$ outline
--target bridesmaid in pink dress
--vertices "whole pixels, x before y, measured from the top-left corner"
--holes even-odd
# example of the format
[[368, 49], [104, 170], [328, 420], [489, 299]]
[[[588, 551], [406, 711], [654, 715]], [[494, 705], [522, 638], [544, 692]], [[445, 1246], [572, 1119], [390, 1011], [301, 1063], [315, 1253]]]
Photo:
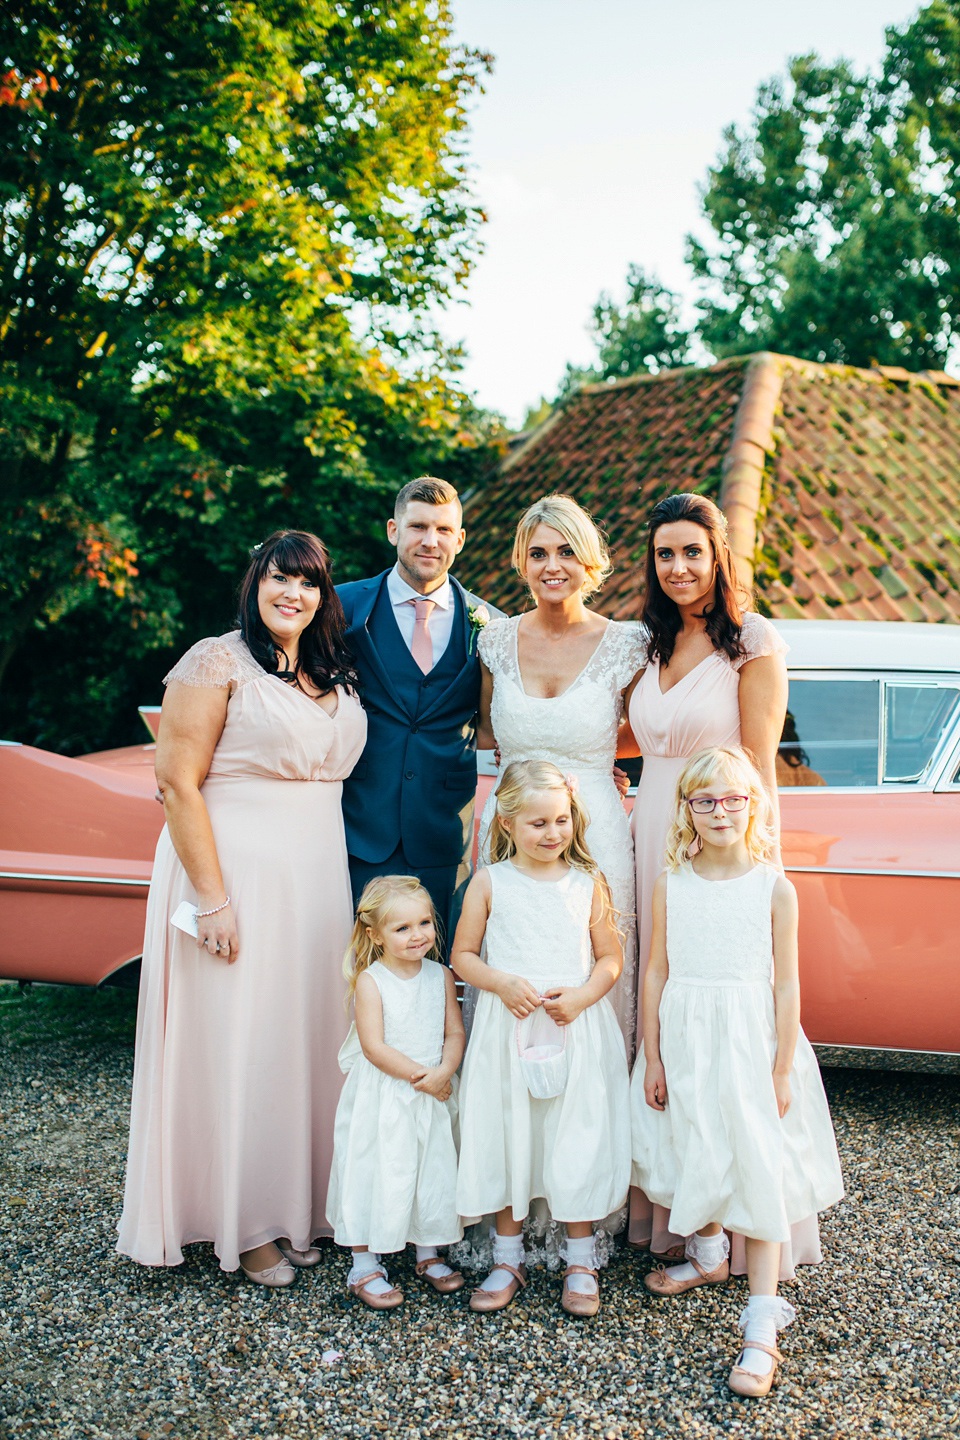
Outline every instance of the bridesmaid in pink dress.
[[[644, 763], [633, 812], [637, 884], [639, 995], [650, 950], [652, 888], [663, 867], [665, 838], [671, 816], [677, 778], [690, 758], [708, 746], [745, 745], [756, 757], [779, 819], [775, 762], [787, 705], [786, 645], [770, 622], [754, 612], [741, 611], [732, 555], [727, 544], [725, 519], [711, 499], [681, 492], [660, 500], [650, 517], [643, 621], [648, 633], [648, 662], [626, 693], [628, 723]], [[635, 1186], [631, 1191], [629, 1238], [634, 1244], [648, 1245], [654, 1254], [682, 1260], [684, 1238], [668, 1231], [668, 1210], [651, 1204]], [[794, 1227], [793, 1246], [781, 1247], [782, 1279], [792, 1278], [795, 1263], [816, 1263], [821, 1258], [816, 1215]], [[746, 1271], [743, 1237], [734, 1237], [731, 1265], [738, 1274]], [[642, 1015], [638, 1019], [638, 1049], [642, 1040]], [[629, 739], [618, 753], [629, 753]]]
[[[283, 1287], [321, 1257], [310, 1242], [330, 1230], [324, 1215], [340, 1080], [337, 1053], [347, 1033], [342, 963], [353, 921], [340, 797], [342, 782], [364, 747], [367, 720], [353, 690], [352, 662], [342, 643], [343, 617], [321, 541], [310, 534], [280, 531], [256, 550], [241, 591], [241, 629], [196, 643], [170, 672], [159, 734], [156, 766], [167, 822], [159, 840], [149, 898], [142, 967], [125, 1197], [117, 1249], [144, 1265], [177, 1265], [185, 1243], [212, 1241], [223, 1270], [241, 1268], [256, 1283]], [[197, 940], [172, 926], [169, 919], [185, 899], [199, 910]]]

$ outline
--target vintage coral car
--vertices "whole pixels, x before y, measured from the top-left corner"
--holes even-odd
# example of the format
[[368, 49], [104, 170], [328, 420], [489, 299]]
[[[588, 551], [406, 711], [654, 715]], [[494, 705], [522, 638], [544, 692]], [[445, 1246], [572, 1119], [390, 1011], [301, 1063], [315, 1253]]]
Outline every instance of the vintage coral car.
[[[960, 1055], [960, 626], [851, 622], [791, 621], [777, 624], [789, 646], [789, 709], [778, 762], [785, 867], [799, 890], [804, 1027], [820, 1046]], [[70, 759], [25, 746], [0, 745], [0, 976], [94, 985], [134, 975], [144, 924], [146, 890], [162, 814], [154, 798], [153, 744]], [[481, 804], [492, 783], [490, 764], [482, 764], [478, 795]], [[156, 711], [143, 711], [155, 728]]]

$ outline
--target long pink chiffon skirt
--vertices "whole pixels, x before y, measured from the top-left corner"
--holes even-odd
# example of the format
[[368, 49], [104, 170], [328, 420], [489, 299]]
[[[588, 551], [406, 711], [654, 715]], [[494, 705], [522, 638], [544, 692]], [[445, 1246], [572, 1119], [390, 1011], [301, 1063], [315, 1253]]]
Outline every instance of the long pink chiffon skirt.
[[348, 1030], [341, 965], [353, 920], [338, 782], [210, 776], [203, 787], [226, 886], [235, 911], [241, 952], [233, 965], [210, 955], [168, 922], [181, 900], [196, 898], [165, 829], [160, 836], [148, 906], [138, 1019], [125, 1197], [117, 1249], [144, 1265], [177, 1265], [185, 1243], [211, 1241], [224, 1271], [238, 1268], [240, 1253], [285, 1235], [297, 1249], [332, 1231], [324, 1218], [336, 1106], [342, 1082], [336, 1056]]

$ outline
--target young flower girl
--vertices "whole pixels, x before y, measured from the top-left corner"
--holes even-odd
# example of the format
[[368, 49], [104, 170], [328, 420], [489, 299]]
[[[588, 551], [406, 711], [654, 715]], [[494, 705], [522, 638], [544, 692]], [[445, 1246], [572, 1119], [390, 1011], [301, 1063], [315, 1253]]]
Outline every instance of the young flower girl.
[[622, 948], [612, 917], [609, 890], [583, 840], [588, 818], [577, 798], [575, 780], [547, 762], [525, 761], [508, 765], [497, 789], [497, 812], [490, 842], [492, 862], [469, 885], [451, 959], [457, 974], [480, 991], [461, 1086], [461, 1154], [457, 1196], [461, 1217], [496, 1215], [493, 1270], [469, 1301], [476, 1311], [502, 1310], [527, 1281], [521, 1227], [534, 1198], [544, 1197], [554, 1220], [566, 1223], [567, 1239], [562, 1305], [572, 1315], [596, 1315], [600, 1305], [593, 1225], [624, 1204], [630, 1177], [629, 1082], [622, 1036], [607, 995], [622, 969]]
[[815, 1056], [799, 1025], [797, 902], [794, 888], [771, 862], [775, 853], [770, 802], [746, 751], [732, 747], [703, 750], [678, 777], [675, 818], [667, 841], [666, 865], [654, 888], [651, 955], [644, 983], [644, 1045], [632, 1079], [634, 1180], [653, 1201], [670, 1207], [670, 1229], [687, 1237], [687, 1263], [646, 1276], [647, 1287], [658, 1295], [675, 1295], [702, 1284], [719, 1284], [729, 1277], [727, 1229], [745, 1236], [750, 1299], [740, 1318], [745, 1344], [729, 1378], [729, 1388], [744, 1396], [767, 1395], [782, 1357], [776, 1346], [777, 1331], [792, 1323], [796, 1311], [777, 1294], [781, 1244], [789, 1239], [791, 1225], [841, 1200], [843, 1184], [833, 1130]]
[[416, 1244], [416, 1272], [443, 1294], [460, 1289], [464, 1277], [439, 1260], [436, 1247], [456, 1242], [463, 1236], [456, 1205], [457, 1152], [455, 1138], [457, 1070], [466, 1041], [452, 974], [434, 959], [437, 939], [434, 908], [428, 893], [414, 876], [388, 876], [371, 879], [362, 892], [344, 970], [357, 1017], [338, 1059], [346, 1077], [336, 1114], [333, 1157], [326, 1212], [337, 1243], [354, 1250], [347, 1287], [373, 1309], [391, 1309], [402, 1303], [402, 1291], [390, 1285], [380, 1255], [400, 1251], [410, 1242]]

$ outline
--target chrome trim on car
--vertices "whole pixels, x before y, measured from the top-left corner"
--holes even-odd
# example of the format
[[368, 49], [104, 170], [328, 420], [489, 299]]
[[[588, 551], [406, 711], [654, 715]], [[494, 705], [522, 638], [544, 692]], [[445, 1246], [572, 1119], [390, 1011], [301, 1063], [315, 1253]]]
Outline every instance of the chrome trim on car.
[[806, 873], [863, 876], [877, 876], [893, 878], [937, 878], [960, 879], [960, 871], [941, 871], [886, 869], [864, 869], [844, 867], [791, 865], [784, 864], [785, 873]]
[[149, 879], [123, 877], [83, 876], [29, 872], [0, 871], [0, 881], [5, 879], [76, 884], [115, 885], [147, 888], [151, 883]]

